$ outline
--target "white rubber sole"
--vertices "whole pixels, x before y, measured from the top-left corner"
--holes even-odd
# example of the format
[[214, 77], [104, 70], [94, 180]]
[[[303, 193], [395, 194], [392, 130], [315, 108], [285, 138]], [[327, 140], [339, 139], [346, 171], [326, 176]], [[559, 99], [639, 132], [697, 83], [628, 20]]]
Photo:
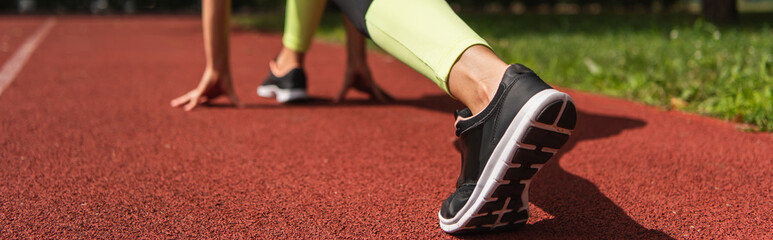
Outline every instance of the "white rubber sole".
[[257, 89], [257, 95], [261, 97], [268, 98], [273, 98], [275, 97], [278, 102], [283, 103], [300, 100], [307, 99], [307, 95], [306, 90], [302, 89], [281, 89], [274, 85], [269, 85], [267, 86], [259, 86]]
[[[534, 95], [517, 114], [508, 127], [505, 133], [493, 151], [491, 156], [480, 176], [479, 181], [467, 202], [454, 218], [447, 219], [438, 213], [440, 227], [446, 232], [453, 233], [462, 230], [474, 230], [482, 228], [493, 230], [498, 227], [511, 226], [515, 224], [525, 224], [528, 218], [528, 194], [531, 177], [521, 180], [518, 184], [525, 185], [520, 197], [521, 203], [518, 209], [507, 208], [511, 200], [509, 196], [506, 200], [503, 208], [486, 214], [477, 214], [483, 205], [499, 199], [492, 197], [492, 193], [501, 185], [510, 184], [510, 180], [502, 180], [509, 168], [521, 168], [520, 164], [511, 162], [517, 149], [536, 150], [538, 146], [520, 142], [529, 130], [535, 128], [561, 134], [568, 137], [573, 130], [561, 128], [556, 125], [558, 121], [562, 116], [568, 103], [574, 103], [569, 95], [553, 89], [546, 89]], [[537, 122], [536, 118], [548, 105], [557, 101], [562, 101], [561, 111], [551, 125]], [[493, 215], [498, 215], [495, 221], [484, 225], [467, 225], [470, 220], [484, 215], [493, 219]], [[525, 219], [520, 219], [516, 221], [504, 222], [502, 217], [506, 214], [513, 212], [522, 214], [525, 210]], [[555, 154], [558, 149], [540, 147], [541, 152]], [[544, 164], [532, 164], [528, 167], [539, 169]]]

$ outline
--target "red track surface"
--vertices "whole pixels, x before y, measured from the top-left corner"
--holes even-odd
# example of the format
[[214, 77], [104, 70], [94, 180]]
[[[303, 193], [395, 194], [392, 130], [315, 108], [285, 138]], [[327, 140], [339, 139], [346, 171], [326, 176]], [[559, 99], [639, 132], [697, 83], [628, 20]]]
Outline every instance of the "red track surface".
[[[69, 238], [199, 237], [364, 238], [453, 238], [439, 229], [436, 214], [443, 199], [452, 192], [459, 167], [459, 156], [454, 147], [452, 110], [460, 107], [426, 79], [390, 57], [374, 53], [369, 56], [376, 79], [399, 100], [391, 104], [373, 103], [356, 94], [343, 104], [330, 103], [342, 81], [344, 50], [340, 46], [315, 43], [307, 61], [312, 101], [306, 104], [285, 106], [255, 96], [253, 91], [267, 72], [267, 62], [280, 47], [280, 36], [237, 31], [232, 37], [232, 59], [238, 93], [249, 106], [239, 110], [226, 105], [204, 107], [190, 113], [168, 107], [168, 101], [196, 85], [204, 65], [200, 25], [196, 17], [61, 17], [0, 100], [0, 238], [56, 237]], [[521, 231], [462, 237], [501, 238], [741, 238], [773, 238], [773, 134], [738, 132], [731, 123], [682, 113], [664, 111], [626, 101], [571, 91], [579, 109], [578, 127], [567, 147], [540, 172], [531, 187], [532, 216], [527, 227]], [[1, 17], [0, 41], [6, 41], [11, 52], [41, 23], [42, 19]], [[11, 54], [4, 50], [0, 54], [3, 61]]]

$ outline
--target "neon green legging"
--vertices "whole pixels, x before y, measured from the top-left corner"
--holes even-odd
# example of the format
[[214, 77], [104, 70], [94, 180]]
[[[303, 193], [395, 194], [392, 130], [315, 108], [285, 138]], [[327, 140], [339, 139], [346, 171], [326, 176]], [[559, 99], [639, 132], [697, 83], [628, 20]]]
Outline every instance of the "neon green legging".
[[[404, 63], [432, 80], [442, 89], [448, 93], [447, 79], [451, 68], [456, 61], [466, 49], [474, 45], [483, 45], [489, 47], [488, 43], [478, 35], [458, 17], [444, 0], [374, 0], [369, 7], [365, 15], [366, 28], [372, 40], [380, 47]], [[286, 9], [285, 30], [283, 40], [284, 46], [295, 51], [304, 52], [309, 48], [312, 37], [318, 25], [325, 6], [326, 0], [288, 0]]]

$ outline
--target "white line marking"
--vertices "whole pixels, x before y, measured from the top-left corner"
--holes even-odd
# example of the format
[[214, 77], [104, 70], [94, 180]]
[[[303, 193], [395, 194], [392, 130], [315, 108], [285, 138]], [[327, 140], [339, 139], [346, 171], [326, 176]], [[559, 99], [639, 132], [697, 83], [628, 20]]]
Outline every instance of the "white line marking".
[[55, 18], [51, 17], [46, 20], [36, 31], [36, 32], [27, 39], [25, 41], [14, 54], [2, 67], [0, 70], [0, 96], [14, 79], [38, 45], [56, 23]]

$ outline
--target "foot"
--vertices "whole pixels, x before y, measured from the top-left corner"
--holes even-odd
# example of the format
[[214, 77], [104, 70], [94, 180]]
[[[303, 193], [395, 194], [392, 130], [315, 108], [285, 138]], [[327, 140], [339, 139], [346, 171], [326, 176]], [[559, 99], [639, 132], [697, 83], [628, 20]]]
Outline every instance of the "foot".
[[269, 74], [265, 80], [257, 89], [257, 95], [266, 98], [276, 98], [278, 102], [283, 103], [298, 101], [307, 99], [306, 75], [303, 69], [299, 67], [296, 67], [283, 76], [279, 77], [275, 76], [273, 72], [269, 70]]
[[440, 226], [445, 232], [454, 233], [514, 229], [524, 225], [528, 219], [528, 191], [531, 179], [544, 164], [565, 144], [574, 128], [576, 121], [576, 112], [572, 99], [565, 93], [553, 89], [545, 83], [531, 70], [520, 64], [513, 64], [508, 67], [494, 97], [486, 108], [474, 116], [469, 109], [457, 111], [456, 132], [460, 139], [462, 147], [462, 164], [461, 173], [457, 182], [457, 190], [443, 203], [439, 212]]

